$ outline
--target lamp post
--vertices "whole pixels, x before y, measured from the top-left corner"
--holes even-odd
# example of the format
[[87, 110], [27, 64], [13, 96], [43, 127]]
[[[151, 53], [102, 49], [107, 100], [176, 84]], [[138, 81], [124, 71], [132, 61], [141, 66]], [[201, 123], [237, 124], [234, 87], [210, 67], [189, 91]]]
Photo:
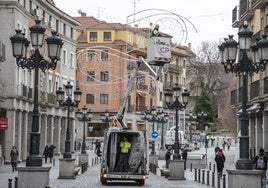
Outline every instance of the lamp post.
[[81, 153], [84, 154], [88, 153], [86, 151], [85, 135], [85, 128], [86, 122], [91, 120], [93, 116], [94, 115], [90, 112], [91, 111], [87, 109], [85, 105], [82, 109], [82, 111], [78, 110], [76, 113], [76, 116], [78, 120], [83, 122], [83, 136], [82, 149]]
[[[178, 129], [178, 110], [184, 109], [186, 106], [187, 105], [190, 94], [187, 90], [184, 90], [183, 94], [182, 92], [182, 103], [180, 102], [178, 98], [180, 97], [180, 88], [176, 82], [175, 87], [173, 87], [173, 94], [171, 89], [166, 89], [164, 95], [165, 95], [165, 99], [167, 106], [171, 109], [175, 109], [176, 113], [176, 118], [175, 137], [174, 148], [174, 152], [173, 159], [181, 159], [181, 155], [179, 153], [180, 146], [179, 142]], [[172, 99], [172, 96], [174, 96], [175, 100], [173, 103]]]
[[[150, 111], [148, 111], [147, 116], [147, 120], [153, 123], [152, 128], [152, 132], [156, 131], [155, 130], [155, 126], [154, 128], [155, 119], [157, 114], [156, 112], [156, 108], [155, 107], [151, 107]], [[153, 139], [152, 144], [152, 146], [151, 155], [155, 155], [155, 142]]]
[[39, 122], [38, 95], [39, 96], [38, 91], [39, 85], [38, 81], [39, 77], [39, 68], [44, 72], [49, 69], [55, 69], [57, 65], [57, 61], [60, 60], [60, 54], [61, 48], [63, 44], [62, 40], [58, 37], [56, 32], [52, 32], [52, 36], [51, 36], [46, 39], [48, 56], [51, 61], [47, 61], [40, 53], [39, 49], [43, 47], [44, 41], [44, 34], [46, 29], [40, 25], [41, 20], [36, 20], [34, 25], [29, 28], [31, 32], [30, 34], [31, 40], [31, 44], [34, 49], [33, 54], [27, 59], [27, 49], [29, 46], [30, 42], [25, 38], [25, 34], [20, 30], [16, 30], [16, 34], [9, 38], [11, 39], [13, 55], [16, 59], [17, 66], [23, 68], [23, 69], [27, 68], [29, 70], [35, 70], [34, 81], [34, 103], [32, 117], [32, 131], [30, 134], [30, 148], [29, 155], [26, 160], [26, 166], [42, 166], [42, 158], [39, 152], [40, 141]]
[[195, 116], [193, 112], [191, 110], [189, 113], [190, 123], [189, 127], [190, 135], [190, 142], [192, 142], [192, 121], [194, 117], [195, 119]]
[[208, 116], [207, 113], [205, 113], [202, 109], [202, 111], [197, 113], [197, 117], [199, 121], [200, 125], [200, 129], [202, 129], [202, 131], [205, 130], [204, 123], [205, 125], [205, 118]]
[[161, 142], [160, 149], [164, 149], [164, 122], [165, 124], [168, 120], [169, 115], [162, 110], [164, 109], [160, 109], [160, 111], [159, 109], [157, 113], [158, 115], [158, 120], [161, 124]]
[[70, 133], [71, 135], [70, 126], [70, 108], [73, 107], [77, 107], [78, 103], [81, 101], [81, 97], [82, 93], [78, 87], [74, 92], [74, 101], [72, 101], [72, 90], [73, 86], [72, 86], [69, 81], [65, 86], [65, 89], [67, 98], [64, 102], [65, 97], [65, 93], [61, 87], [56, 91], [57, 99], [58, 103], [59, 101], [60, 106], [64, 106], [67, 107], [67, 127], [66, 134], [65, 147], [65, 151], [62, 158], [67, 159], [71, 158], [70, 145], [71, 141], [70, 140]]
[[106, 111], [102, 114], [101, 115], [101, 119], [104, 123], [105, 121], [105, 129], [109, 128], [109, 122], [111, 121], [110, 117], [111, 115], [108, 110], [107, 108]]
[[[248, 132], [249, 122], [249, 118], [247, 114], [248, 90], [248, 76], [252, 76], [253, 74], [266, 69], [266, 65], [268, 60], [268, 43], [267, 36], [263, 35], [261, 40], [251, 43], [252, 39], [253, 32], [251, 32], [246, 24], [244, 24], [242, 29], [238, 33], [238, 39], [239, 43], [236, 42], [231, 35], [219, 46], [219, 49], [221, 57], [221, 62], [223, 65], [227, 74], [231, 72], [237, 75], [242, 76], [242, 112], [239, 116], [241, 129], [240, 144], [240, 149], [239, 147], [240, 154], [239, 158], [236, 163], [236, 169], [242, 169], [247, 170], [252, 169], [252, 162], [249, 158], [249, 136]], [[237, 56], [237, 48], [239, 50], [238, 59]]]

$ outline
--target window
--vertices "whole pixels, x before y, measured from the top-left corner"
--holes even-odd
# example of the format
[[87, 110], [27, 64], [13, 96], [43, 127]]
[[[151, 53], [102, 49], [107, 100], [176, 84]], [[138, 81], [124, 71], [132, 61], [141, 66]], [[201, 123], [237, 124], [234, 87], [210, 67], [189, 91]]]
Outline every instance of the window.
[[56, 20], [56, 31], [59, 32], [59, 20]]
[[86, 57], [86, 61], [95, 61], [95, 50], [87, 50]]
[[95, 80], [95, 72], [93, 71], [87, 71], [87, 82], [91, 82]]
[[74, 67], [74, 54], [71, 53], [70, 56], [70, 67]]
[[101, 79], [100, 77], [101, 81], [106, 82], [108, 82], [109, 76], [108, 77], [109, 73], [108, 71], [101, 71]]
[[63, 34], [66, 35], [66, 24], [63, 24]]
[[63, 61], [63, 65], [64, 63], [66, 66], [67, 62], [67, 54], [66, 50], [63, 50], [63, 59], [62, 57]]
[[108, 61], [109, 59], [109, 57], [108, 50], [102, 50], [101, 53], [101, 60], [104, 61]]
[[183, 59], [183, 68], [186, 69], [186, 59]]
[[97, 41], [97, 32], [90, 32], [90, 41]]
[[73, 36], [74, 32], [73, 28], [70, 28], [70, 36], [73, 40]]
[[94, 94], [86, 94], [86, 103], [89, 104], [94, 104]]
[[111, 32], [104, 32], [104, 39], [102, 40], [107, 41], [111, 41]]
[[108, 94], [100, 94], [100, 104], [108, 104]]

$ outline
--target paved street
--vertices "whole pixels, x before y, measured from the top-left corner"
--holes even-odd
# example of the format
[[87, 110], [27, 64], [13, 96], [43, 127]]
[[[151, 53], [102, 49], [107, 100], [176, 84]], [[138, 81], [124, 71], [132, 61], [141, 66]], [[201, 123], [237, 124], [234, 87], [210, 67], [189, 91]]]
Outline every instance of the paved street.
[[[55, 166], [52, 164], [44, 164], [44, 166], [51, 166], [50, 175], [50, 188], [83, 188], [110, 187], [110, 188], [131, 186], [132, 187], [141, 187], [132, 182], [126, 183], [112, 183], [106, 186], [104, 186], [100, 183], [99, 179], [100, 165], [98, 164], [92, 166], [92, 158], [95, 162], [96, 156], [92, 150], [88, 151], [89, 155], [89, 166], [87, 171], [83, 174], [79, 174], [76, 179], [68, 180], [57, 179], [59, 174], [59, 158], [62, 158], [62, 156], [55, 156]], [[156, 174], [150, 173], [143, 187], [151, 187], [168, 188], [177, 187], [184, 188], [188, 187], [195, 188], [209, 187], [207, 185], [207, 178], [205, 178], [205, 184], [195, 181], [194, 169], [191, 173], [190, 169], [185, 170], [185, 176], [186, 180], [181, 181], [170, 180], [160, 175], [160, 170], [158, 169]], [[14, 183], [14, 177], [17, 177], [17, 172], [13, 173], [10, 165], [4, 165], [0, 167], [0, 188], [8, 188], [8, 179], [12, 178]], [[234, 164], [235, 154], [238, 148], [236, 146], [232, 146], [229, 151], [224, 152], [227, 160], [225, 166], [224, 173], [226, 173], [226, 168], [234, 169]], [[214, 146], [207, 149], [208, 158], [207, 159], [207, 164], [211, 162], [213, 168], [214, 161]], [[201, 149], [190, 152], [187, 154], [206, 154], [206, 149], [201, 146]], [[163, 160], [159, 160], [159, 168], [162, 168], [166, 162]], [[21, 163], [17, 166], [25, 166], [25, 163]], [[208, 164], [206, 170], [206, 172], [210, 169]], [[215, 187], [217, 187], [217, 182], [215, 182]], [[76, 154], [72, 155], [75, 159]], [[210, 178], [210, 185], [211, 187], [211, 176]], [[227, 182], [228, 179], [226, 175]], [[214, 169], [212, 168], [211, 171]]]

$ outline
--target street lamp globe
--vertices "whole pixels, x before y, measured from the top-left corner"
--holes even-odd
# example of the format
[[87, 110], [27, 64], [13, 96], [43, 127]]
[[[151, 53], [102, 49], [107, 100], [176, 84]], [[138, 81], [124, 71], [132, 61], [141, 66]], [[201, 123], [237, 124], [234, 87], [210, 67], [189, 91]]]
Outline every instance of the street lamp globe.
[[42, 47], [43, 45], [44, 37], [44, 33], [46, 29], [40, 25], [41, 21], [42, 20], [36, 20], [36, 24], [34, 25], [30, 28], [29, 28], [31, 32], [30, 36], [31, 36], [32, 47], [37, 48]]

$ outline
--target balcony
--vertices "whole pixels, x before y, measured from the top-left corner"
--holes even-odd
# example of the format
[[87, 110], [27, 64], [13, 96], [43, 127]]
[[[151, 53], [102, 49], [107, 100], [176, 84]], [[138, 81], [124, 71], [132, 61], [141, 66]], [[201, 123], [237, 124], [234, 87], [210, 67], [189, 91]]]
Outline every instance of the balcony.
[[250, 88], [250, 100], [251, 100], [260, 96], [260, 81], [258, 80], [256, 81], [251, 83]]
[[[240, 0], [239, 10], [240, 10], [238, 14], [237, 10], [238, 12], [238, 8], [236, 6], [233, 10], [232, 26], [235, 27], [241, 27], [243, 25], [244, 21], [250, 20], [254, 15], [254, 12], [249, 1], [247, 0]], [[240, 17], [237, 17], [238, 16]]]
[[265, 77], [263, 83], [264, 81], [263, 86], [263, 91], [264, 95], [268, 95], [268, 77]]
[[252, 0], [252, 7], [253, 9], [257, 9], [264, 8], [266, 4], [267, 5], [268, 4], [268, 0]]

